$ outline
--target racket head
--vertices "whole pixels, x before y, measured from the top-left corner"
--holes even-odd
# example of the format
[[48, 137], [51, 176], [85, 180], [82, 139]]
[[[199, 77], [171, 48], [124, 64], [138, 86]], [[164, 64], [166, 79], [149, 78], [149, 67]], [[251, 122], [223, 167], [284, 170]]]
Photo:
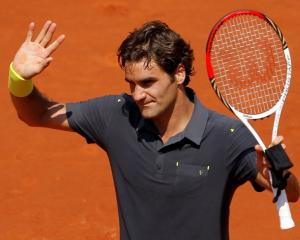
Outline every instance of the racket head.
[[238, 113], [248, 119], [262, 119], [270, 115], [282, 106], [287, 94], [289, 88], [291, 77], [291, 60], [287, 43], [282, 33], [276, 24], [269, 18], [265, 15], [259, 12], [251, 10], [237, 10], [226, 15], [216, 23], [211, 31], [207, 42], [206, 53], [206, 63], [208, 76], [212, 86], [217, 95], [226, 107], [235, 113]]

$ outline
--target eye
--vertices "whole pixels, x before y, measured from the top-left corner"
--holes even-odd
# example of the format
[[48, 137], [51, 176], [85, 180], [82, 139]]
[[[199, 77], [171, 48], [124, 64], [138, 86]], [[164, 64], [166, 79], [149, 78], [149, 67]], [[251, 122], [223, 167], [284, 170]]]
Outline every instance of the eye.
[[139, 84], [143, 87], [146, 88], [147, 88], [151, 86], [153, 86], [151, 85], [155, 82], [154, 81], [153, 79], [148, 79], [143, 81]]

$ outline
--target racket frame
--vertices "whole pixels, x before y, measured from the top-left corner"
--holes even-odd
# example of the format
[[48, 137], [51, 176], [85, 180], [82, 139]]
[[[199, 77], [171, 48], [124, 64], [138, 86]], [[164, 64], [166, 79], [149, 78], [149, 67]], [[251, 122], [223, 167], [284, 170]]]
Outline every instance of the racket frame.
[[[228, 14], [221, 19], [216, 24], [213, 28], [209, 36], [206, 48], [206, 57], [207, 71], [210, 82], [215, 92], [224, 105], [238, 117], [249, 130], [253, 135], [257, 141], [264, 151], [266, 150], [266, 147], [262, 140], [254, 129], [247, 120], [263, 119], [271, 115], [275, 112], [275, 116], [273, 125], [272, 136], [272, 142], [277, 135], [281, 113], [290, 85], [292, 73], [292, 69], [290, 53], [285, 39], [283, 35], [276, 24], [269, 18], [263, 14], [259, 12], [251, 10], [238, 10]], [[286, 62], [286, 78], [285, 85], [280, 98], [276, 104], [270, 109], [262, 113], [252, 115], [243, 113], [239, 111], [232, 106], [224, 99], [219, 90], [215, 81], [214, 72], [213, 67], [210, 60], [211, 58], [211, 50], [213, 42], [215, 35], [224, 22], [239, 15], [254, 15], [266, 21], [274, 30], [277, 34], [282, 43], [285, 58]], [[283, 190], [280, 195], [277, 202], [277, 206], [281, 229], [289, 229], [295, 226], [290, 210], [285, 190]], [[272, 187], [273, 193], [275, 197], [277, 189]], [[272, 181], [270, 173], [270, 181]]]

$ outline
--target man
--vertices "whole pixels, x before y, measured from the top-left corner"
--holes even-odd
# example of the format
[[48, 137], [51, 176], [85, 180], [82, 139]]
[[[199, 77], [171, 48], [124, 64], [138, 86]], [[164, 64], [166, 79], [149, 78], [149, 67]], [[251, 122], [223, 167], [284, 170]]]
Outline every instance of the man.
[[[14, 105], [20, 118], [29, 125], [75, 131], [85, 137], [89, 143], [96, 143], [107, 152], [111, 164], [117, 195], [121, 240], [190, 240], [194, 239], [211, 240], [229, 239], [228, 230], [229, 207], [235, 188], [250, 180], [257, 192], [270, 187], [267, 175], [267, 166], [260, 147], [254, 147], [256, 143], [253, 137], [241, 123], [205, 108], [198, 100], [192, 89], [187, 87], [193, 72], [193, 51], [187, 43], [164, 23], [157, 21], [147, 23], [130, 34], [123, 42], [118, 51], [119, 64], [125, 73], [125, 80], [130, 85], [131, 95], [125, 94], [101, 97], [78, 103], [58, 103], [49, 100], [34, 87], [30, 79], [44, 70], [52, 60], [51, 55], [64, 40], [64, 35], [59, 36], [53, 43], [49, 42], [57, 26], [48, 20], [34, 41], [33, 38], [34, 23], [30, 23], [28, 33], [25, 41], [17, 53], [10, 67], [9, 87]], [[286, 192], [290, 201], [297, 201], [299, 197], [299, 188], [297, 180], [294, 175], [290, 175], [287, 180]], [[273, 144], [281, 144], [283, 137], [278, 137]]]

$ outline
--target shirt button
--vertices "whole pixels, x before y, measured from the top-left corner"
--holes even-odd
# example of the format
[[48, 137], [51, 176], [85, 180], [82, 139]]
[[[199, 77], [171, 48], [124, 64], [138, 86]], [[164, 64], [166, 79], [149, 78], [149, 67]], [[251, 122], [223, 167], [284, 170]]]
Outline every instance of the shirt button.
[[160, 170], [161, 170], [162, 166], [161, 164], [156, 164], [157, 169]]

